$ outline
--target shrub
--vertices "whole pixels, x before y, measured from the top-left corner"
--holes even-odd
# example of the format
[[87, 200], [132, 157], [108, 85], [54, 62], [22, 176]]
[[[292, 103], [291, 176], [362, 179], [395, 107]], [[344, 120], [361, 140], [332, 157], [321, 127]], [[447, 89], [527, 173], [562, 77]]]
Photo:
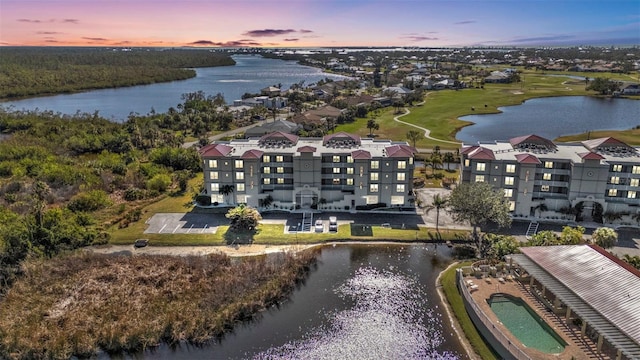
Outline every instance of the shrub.
[[166, 191], [171, 184], [171, 179], [168, 175], [164, 174], [159, 174], [154, 176], [149, 180], [148, 180], [146, 185], [148, 190], [155, 191], [161, 193]]
[[134, 201], [144, 199], [145, 195], [144, 190], [137, 188], [128, 188], [130, 189], [125, 190], [124, 194], [123, 198], [127, 201]]
[[67, 206], [71, 211], [78, 212], [86, 212], [95, 211], [104, 208], [108, 206], [112, 203], [107, 194], [107, 193], [102, 190], [93, 190], [88, 192], [79, 194], [72, 198]]
[[211, 197], [207, 195], [198, 195], [195, 200], [198, 205], [203, 206], [210, 206], [211, 204]]

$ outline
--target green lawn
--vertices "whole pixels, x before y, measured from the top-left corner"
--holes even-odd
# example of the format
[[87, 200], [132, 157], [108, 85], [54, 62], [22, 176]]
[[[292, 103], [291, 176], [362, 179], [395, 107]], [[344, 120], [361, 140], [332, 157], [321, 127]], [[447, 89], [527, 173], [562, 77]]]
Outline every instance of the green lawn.
[[589, 133], [585, 133], [573, 135], [563, 136], [556, 139], [556, 141], [561, 142], [566, 142], [581, 141], [589, 139], [593, 139], [605, 137], [613, 137], [630, 145], [640, 145], [640, 128], [635, 128], [637, 129], [623, 130], [593, 131]]
[[[429, 92], [423, 105], [409, 107], [410, 114], [402, 117], [400, 120], [430, 129], [432, 138], [455, 141], [455, 134], [463, 127], [472, 124], [458, 119], [462, 116], [476, 114], [499, 113], [498, 107], [519, 104], [528, 99], [541, 97], [595, 95], [594, 91], [586, 91], [584, 81], [551, 75], [575, 75], [588, 77], [592, 79], [596, 77], [608, 77], [620, 80], [633, 80], [633, 76], [622, 74], [592, 73], [545, 73], [526, 70], [522, 75], [523, 80], [519, 83], [505, 84], [485, 84], [483, 89], [470, 88], [457, 91], [450, 90], [436, 91]], [[395, 109], [390, 107], [383, 110], [375, 119], [381, 128], [373, 132], [377, 138], [399, 140], [406, 140], [406, 132], [416, 128], [393, 121]], [[354, 133], [364, 137], [369, 136], [369, 131], [366, 127], [367, 119], [357, 119], [354, 123], [339, 125], [335, 130]], [[432, 148], [437, 145], [444, 150], [456, 149], [455, 145], [427, 139], [423, 139], [415, 145], [419, 148]]]

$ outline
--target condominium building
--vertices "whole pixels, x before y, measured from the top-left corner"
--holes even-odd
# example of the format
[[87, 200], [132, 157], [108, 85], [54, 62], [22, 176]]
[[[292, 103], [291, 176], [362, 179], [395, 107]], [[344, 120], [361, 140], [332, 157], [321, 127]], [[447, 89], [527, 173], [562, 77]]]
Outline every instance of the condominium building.
[[462, 182], [488, 182], [498, 189], [502, 189], [510, 204], [510, 209], [515, 216], [539, 216], [542, 211], [569, 213], [572, 208], [582, 210], [578, 217], [600, 217], [605, 212], [633, 215], [640, 211], [640, 148], [631, 146], [611, 137], [595, 139], [576, 143], [556, 143], [536, 135], [529, 135], [512, 139], [508, 141], [484, 142], [471, 146], [464, 146], [461, 151], [462, 159]]
[[289, 133], [275, 132], [256, 138], [231, 140], [227, 142], [218, 141], [201, 148], [200, 153], [204, 162], [204, 172], [205, 194], [209, 195], [213, 204], [230, 204], [245, 203], [250, 206], [261, 207], [267, 198], [278, 208], [291, 210], [295, 209], [314, 208], [320, 204], [325, 208], [336, 210], [353, 210], [362, 206], [399, 207], [412, 206], [414, 201], [412, 185], [415, 149], [404, 142], [395, 142], [388, 140], [363, 139], [356, 135], [341, 132], [318, 138], [303, 138]]

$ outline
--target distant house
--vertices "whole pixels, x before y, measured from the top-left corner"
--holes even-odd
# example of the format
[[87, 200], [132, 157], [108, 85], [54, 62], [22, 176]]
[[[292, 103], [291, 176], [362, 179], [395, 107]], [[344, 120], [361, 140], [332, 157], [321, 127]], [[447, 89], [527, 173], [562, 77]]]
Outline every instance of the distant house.
[[294, 134], [303, 127], [301, 125], [285, 120], [280, 119], [273, 122], [268, 122], [264, 124], [257, 126], [251, 128], [245, 131], [245, 138], [258, 137], [274, 132], [277, 132]]
[[622, 90], [622, 94], [627, 95], [640, 95], [640, 84], [632, 84], [627, 86]]
[[487, 83], [510, 83], [511, 81], [511, 75], [505, 72], [493, 71], [491, 75], [484, 78], [484, 82]]
[[276, 96], [280, 95], [281, 91], [281, 89], [277, 87], [271, 86], [261, 89], [261, 94], [272, 97], [270, 96]]
[[248, 106], [252, 107], [259, 106], [263, 106], [269, 109], [280, 109], [286, 107], [288, 103], [288, 99], [284, 97], [276, 96], [278, 97], [261, 96], [238, 100], [234, 100], [233, 106]]

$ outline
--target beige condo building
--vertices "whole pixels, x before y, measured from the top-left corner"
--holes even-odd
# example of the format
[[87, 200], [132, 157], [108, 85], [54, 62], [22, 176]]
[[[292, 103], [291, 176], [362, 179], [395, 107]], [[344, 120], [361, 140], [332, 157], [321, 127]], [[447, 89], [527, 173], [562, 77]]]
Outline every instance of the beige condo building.
[[574, 143], [556, 143], [536, 135], [526, 135], [506, 141], [484, 142], [471, 146], [464, 146], [461, 151], [462, 169], [462, 182], [488, 182], [496, 188], [504, 191], [514, 217], [565, 217], [569, 219], [570, 209], [579, 209], [578, 219], [598, 221], [604, 213], [614, 213], [630, 216], [640, 211], [640, 148], [631, 146], [612, 137], [595, 139]]
[[243, 203], [260, 209], [267, 197], [275, 208], [287, 210], [322, 208], [341, 211], [378, 207], [413, 207], [414, 198], [412, 185], [415, 149], [406, 143], [362, 138], [356, 135], [341, 132], [318, 138], [303, 138], [289, 133], [275, 132], [256, 138], [218, 141], [199, 149], [204, 163], [204, 194], [210, 195], [212, 204], [230, 205]]

